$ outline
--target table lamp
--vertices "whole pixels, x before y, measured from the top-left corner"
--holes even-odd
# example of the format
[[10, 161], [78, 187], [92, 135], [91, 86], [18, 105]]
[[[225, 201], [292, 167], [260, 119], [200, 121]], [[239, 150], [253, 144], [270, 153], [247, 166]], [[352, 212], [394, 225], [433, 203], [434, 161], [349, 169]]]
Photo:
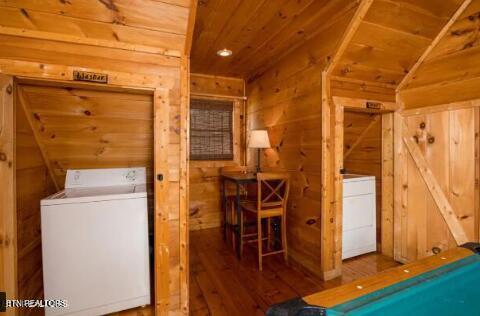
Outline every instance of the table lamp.
[[267, 130], [252, 130], [250, 136], [249, 144], [249, 148], [256, 148], [257, 150], [257, 173], [260, 172], [260, 149], [265, 148], [271, 148]]

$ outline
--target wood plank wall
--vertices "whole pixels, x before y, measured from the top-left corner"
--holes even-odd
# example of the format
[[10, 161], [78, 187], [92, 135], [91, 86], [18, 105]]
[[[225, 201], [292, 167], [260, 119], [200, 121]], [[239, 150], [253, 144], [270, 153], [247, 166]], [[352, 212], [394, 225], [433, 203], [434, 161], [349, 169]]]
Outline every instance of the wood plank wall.
[[352, 112], [345, 111], [344, 116], [344, 169], [349, 173], [375, 176], [376, 182], [377, 245], [381, 243], [381, 225], [382, 195], [382, 125], [381, 114], [370, 113]]
[[[291, 174], [291, 192], [287, 214], [289, 254], [297, 262], [312, 272], [321, 275], [320, 266], [321, 222], [321, 108], [322, 104], [321, 85], [321, 73], [353, 14], [354, 10], [343, 11], [339, 8], [346, 8], [349, 1], [338, 1], [335, 12], [323, 12], [328, 16], [335, 17], [313, 37], [300, 47], [277, 62], [262, 75], [250, 79], [247, 84], [247, 122], [248, 130], [268, 128], [272, 148], [265, 150], [262, 157], [262, 169], [270, 171], [285, 171]], [[256, 159], [253, 151], [247, 155], [248, 166], [254, 166]]]
[[423, 62], [407, 84], [403, 87], [399, 93], [400, 98], [407, 109], [448, 103], [480, 98], [480, 91], [478, 87], [480, 83], [480, 65], [479, 61], [480, 47], [477, 38], [478, 24], [480, 17], [480, 0], [473, 0]]
[[191, 74], [191, 98], [201, 98], [231, 100], [234, 104], [234, 119], [233, 123], [234, 149], [234, 156], [233, 160], [227, 161], [190, 161], [190, 216], [189, 220], [190, 224], [190, 230], [196, 230], [221, 226], [222, 217], [220, 185], [220, 169], [225, 166], [234, 166], [243, 165], [245, 160], [244, 103], [244, 80], [236, 78], [203, 75], [199, 74]]
[[[117, 49], [70, 43], [61, 43], [54, 41], [30, 39], [9, 36], [0, 38], [0, 50], [5, 53], [0, 59], [0, 72], [16, 75], [57, 80], [72, 80], [72, 69], [82, 68], [91, 71], [104, 72], [108, 73], [112, 84], [153, 88], [158, 87], [168, 89], [169, 97], [168, 105], [170, 114], [168, 156], [169, 181], [168, 192], [169, 205], [168, 224], [168, 242], [169, 295], [170, 299], [166, 308], [171, 311], [178, 311], [180, 307], [180, 288], [187, 284], [180, 285], [180, 236], [179, 232], [180, 192], [180, 91], [180, 58], [129, 51]], [[29, 51], [36, 53], [25, 53]]]
[[[442, 191], [446, 196], [467, 236], [470, 241], [478, 241], [478, 157], [476, 153], [478, 146], [478, 110], [471, 108], [410, 115], [404, 118], [408, 128], [407, 135], [416, 137], [420, 150]], [[449, 229], [410, 154], [406, 153], [404, 148], [402, 156], [407, 157], [401, 161], [400, 169], [403, 170], [396, 180], [406, 185], [399, 193], [402, 199], [402, 207], [395, 210], [398, 220], [395, 224], [400, 228], [396, 237], [398, 245], [395, 259], [405, 262], [419, 259], [431, 255], [437, 250], [444, 250], [458, 246]]]
[[[17, 259], [18, 293], [19, 299], [43, 299], [43, 291], [42, 256], [40, 218], [40, 200], [45, 197], [56, 192], [53, 183], [39, 147], [35, 140], [33, 133], [22, 107], [16, 107], [16, 173], [17, 239]], [[29, 315], [34, 313], [36, 309], [22, 309], [21, 315]]]
[[188, 169], [186, 164], [187, 130], [185, 125], [188, 103], [180, 100], [188, 100], [188, 58], [195, 13], [196, 3], [191, 0], [143, 1], [82, 1], [78, 2], [47, 0], [41, 2], [17, 0], [9, 0], [0, 2], [0, 73], [37, 79], [73, 81], [73, 70], [80, 70], [108, 74], [108, 86], [156, 90], [155, 104], [159, 104], [160, 113], [167, 113], [170, 119], [158, 122], [168, 121], [167, 135], [163, 136], [165, 130], [157, 130], [162, 151], [169, 154], [158, 157], [167, 181], [162, 187], [168, 188], [160, 195], [168, 198], [168, 207], [159, 207], [156, 219], [163, 224], [162, 231], [157, 234], [156, 265], [158, 304], [156, 308], [158, 314], [181, 313], [188, 314], [188, 270], [187, 215]]
[[[479, 165], [478, 152], [478, 126], [479, 114], [473, 103], [461, 102], [480, 98], [478, 86], [480, 82], [480, 68], [478, 64], [480, 53], [477, 38], [478, 21], [480, 12], [480, 1], [474, 0], [459, 17], [426, 57], [415, 72], [398, 92], [398, 100], [404, 108], [403, 117], [408, 128], [408, 135], [417, 137], [420, 150], [456, 215], [469, 240], [477, 242], [479, 237], [478, 174]], [[401, 164], [397, 170], [404, 170], [396, 175], [397, 189], [396, 193], [398, 202], [395, 208], [397, 232], [395, 236], [396, 242], [395, 253], [396, 259], [404, 262], [430, 255], [437, 249], [445, 250], [457, 245], [412, 158], [403, 146], [396, 150], [405, 158], [400, 160]], [[427, 142], [430, 137], [435, 138], [433, 143]], [[425, 129], [420, 127], [421, 122], [425, 124]]]

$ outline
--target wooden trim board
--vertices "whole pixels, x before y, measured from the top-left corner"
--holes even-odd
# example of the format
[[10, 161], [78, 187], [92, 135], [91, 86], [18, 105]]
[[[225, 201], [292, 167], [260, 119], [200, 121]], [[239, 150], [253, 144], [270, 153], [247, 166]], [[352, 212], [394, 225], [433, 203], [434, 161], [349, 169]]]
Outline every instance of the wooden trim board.
[[393, 257], [394, 227], [394, 114], [392, 113], [382, 114], [382, 171], [381, 220], [381, 250], [383, 254], [389, 257]]
[[[16, 228], [16, 203], [15, 198], [16, 194], [15, 175], [15, 149], [14, 124], [15, 120], [14, 103], [14, 83], [12, 77], [0, 74], [0, 184], [1, 182], [0, 198], [0, 288], [7, 293], [7, 299], [12, 299], [17, 298], [17, 272], [16, 259], [17, 253]], [[17, 315], [17, 309], [7, 309], [6, 315]]]
[[155, 233], [154, 247], [155, 261], [155, 311], [157, 315], [164, 315], [168, 314], [168, 310], [170, 295], [169, 282], [170, 284], [169, 271], [169, 252], [168, 243], [169, 237], [168, 232], [169, 208], [168, 203], [164, 202], [168, 200], [168, 148], [169, 140], [168, 136], [169, 126], [169, 99], [168, 90], [156, 89], [154, 95], [154, 155], [155, 159], [154, 164], [154, 173], [157, 178], [159, 174], [164, 178], [160, 181], [154, 181], [155, 203], [154, 229]]
[[341, 104], [345, 109], [352, 110], [356, 110], [364, 112], [375, 113], [379, 113], [392, 112], [398, 110], [398, 105], [394, 102], [390, 102], [374, 100], [358, 98], [351, 98], [345, 97], [333, 96], [332, 99], [335, 104]]

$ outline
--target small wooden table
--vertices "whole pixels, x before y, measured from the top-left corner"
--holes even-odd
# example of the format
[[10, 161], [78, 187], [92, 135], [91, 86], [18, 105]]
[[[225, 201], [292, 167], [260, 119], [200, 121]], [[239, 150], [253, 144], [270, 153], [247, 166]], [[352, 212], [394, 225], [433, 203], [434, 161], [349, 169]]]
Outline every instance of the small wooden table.
[[236, 237], [236, 249], [238, 258], [240, 258], [240, 228], [239, 226], [241, 218], [240, 192], [240, 187], [249, 184], [256, 183], [257, 181], [255, 174], [251, 173], [231, 173], [227, 174], [222, 174], [222, 208], [225, 212], [223, 231], [224, 233], [224, 240], [226, 237], [226, 231], [227, 227], [226, 218], [226, 207], [227, 201], [225, 191], [225, 185], [227, 181], [233, 182], [236, 186], [236, 201], [235, 199], [237, 218], [237, 223], [234, 227]]

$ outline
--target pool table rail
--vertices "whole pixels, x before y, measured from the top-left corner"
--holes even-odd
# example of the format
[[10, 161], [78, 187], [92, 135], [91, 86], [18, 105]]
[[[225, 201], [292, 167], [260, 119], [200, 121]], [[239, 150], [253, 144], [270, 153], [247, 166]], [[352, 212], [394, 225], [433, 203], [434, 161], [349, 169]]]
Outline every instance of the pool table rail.
[[472, 255], [476, 253], [480, 255], [480, 244], [474, 243], [468, 243], [464, 245], [405, 265], [386, 270], [370, 277], [362, 278], [347, 284], [337, 287], [312, 294], [302, 298], [298, 298], [281, 304], [273, 305], [267, 312], [267, 316], [314, 315], [326, 315], [326, 309], [351, 301], [363, 296], [417, 276], [423, 274]]

